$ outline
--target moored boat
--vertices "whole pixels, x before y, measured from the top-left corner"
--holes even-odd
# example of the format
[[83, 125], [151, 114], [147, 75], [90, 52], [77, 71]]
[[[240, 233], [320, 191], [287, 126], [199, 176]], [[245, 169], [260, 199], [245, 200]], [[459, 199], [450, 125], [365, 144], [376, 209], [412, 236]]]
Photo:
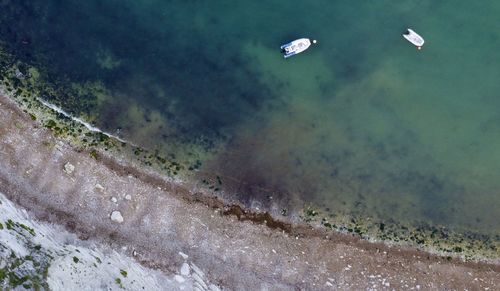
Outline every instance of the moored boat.
[[[304, 51], [309, 48], [311, 44], [311, 40], [307, 38], [300, 38], [289, 43], [285, 44], [280, 47], [285, 59], [289, 57], [293, 56]], [[316, 44], [316, 40], [312, 40], [312, 43]]]
[[403, 32], [403, 37], [413, 44], [419, 49], [421, 49], [425, 42], [425, 41], [422, 36], [421, 36], [411, 29], [409, 27], [404, 34]]

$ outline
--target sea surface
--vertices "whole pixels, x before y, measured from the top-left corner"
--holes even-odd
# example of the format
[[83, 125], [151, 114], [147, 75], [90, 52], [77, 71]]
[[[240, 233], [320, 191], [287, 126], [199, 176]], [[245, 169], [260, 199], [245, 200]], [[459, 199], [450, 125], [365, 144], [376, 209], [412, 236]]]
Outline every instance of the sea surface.
[[[38, 67], [46, 81], [68, 88], [70, 94], [44, 96], [101, 128], [149, 148], [181, 156], [188, 149], [200, 158], [202, 172], [218, 175], [226, 195], [249, 205], [314, 205], [329, 212], [370, 217], [383, 221], [424, 222], [453, 229], [500, 234], [500, 1], [477, 1], [325, 1], [271, 0], [267, 1], [65, 0], [0, 0], [0, 43], [22, 62]], [[280, 54], [279, 46], [302, 36], [319, 41], [306, 52], [286, 60]], [[408, 26], [426, 38], [426, 45], [420, 51], [400, 36]]]

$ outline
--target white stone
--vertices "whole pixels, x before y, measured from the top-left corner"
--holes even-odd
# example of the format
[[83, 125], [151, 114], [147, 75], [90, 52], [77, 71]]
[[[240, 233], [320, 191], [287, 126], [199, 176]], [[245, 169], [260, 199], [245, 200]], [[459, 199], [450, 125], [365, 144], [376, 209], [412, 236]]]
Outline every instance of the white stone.
[[75, 166], [68, 162], [64, 165], [64, 171], [68, 174], [74, 173], [72, 172], [75, 170]]
[[131, 195], [129, 194], [128, 193], [125, 197], [126, 200], [131, 200]]
[[187, 263], [183, 263], [183, 265], [181, 267], [180, 271], [181, 275], [186, 276], [188, 276], [190, 273], [190, 268], [188, 264]]
[[175, 275], [174, 278], [178, 283], [182, 283], [186, 281], [185, 280], [182, 276], [178, 275]]
[[116, 197], [112, 197], [110, 200], [114, 203], [117, 203], [117, 198]]
[[95, 186], [95, 188], [96, 188], [102, 191], [104, 190], [104, 188], [101, 184], [97, 183]]
[[179, 252], [179, 256], [180, 254], [181, 256], [185, 261], [189, 256], [188, 255], [182, 252]]
[[122, 223], [124, 220], [122, 215], [120, 211], [113, 211], [111, 214], [111, 220], [118, 223]]

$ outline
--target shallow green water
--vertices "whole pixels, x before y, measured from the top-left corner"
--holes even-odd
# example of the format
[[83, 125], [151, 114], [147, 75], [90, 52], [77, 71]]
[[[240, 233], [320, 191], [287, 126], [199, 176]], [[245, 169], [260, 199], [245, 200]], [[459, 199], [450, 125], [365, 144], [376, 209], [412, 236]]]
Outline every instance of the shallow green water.
[[[221, 176], [229, 195], [248, 204], [258, 201], [265, 206], [277, 200], [284, 205], [311, 202], [336, 213], [350, 213], [383, 220], [426, 221], [436, 225], [496, 233], [500, 231], [500, 66], [499, 2], [495, 1], [370, 1], [268, 1], [261, 3], [246, 1], [84, 1], [17, 1], [1, 0], [0, 38], [21, 60], [42, 68], [51, 82], [63, 82], [86, 97], [75, 102], [87, 105], [77, 109], [70, 97], [54, 97], [70, 110], [86, 115], [101, 127], [113, 132], [119, 127], [121, 135], [146, 146], [172, 152], [182, 151], [172, 147], [172, 141], [180, 141], [180, 148], [201, 148], [216, 152], [203, 160], [202, 171]], [[302, 54], [285, 61], [279, 53], [280, 44], [299, 37], [310, 37], [318, 40], [318, 44]], [[400, 36], [407, 26], [425, 36], [426, 46], [419, 52]]]

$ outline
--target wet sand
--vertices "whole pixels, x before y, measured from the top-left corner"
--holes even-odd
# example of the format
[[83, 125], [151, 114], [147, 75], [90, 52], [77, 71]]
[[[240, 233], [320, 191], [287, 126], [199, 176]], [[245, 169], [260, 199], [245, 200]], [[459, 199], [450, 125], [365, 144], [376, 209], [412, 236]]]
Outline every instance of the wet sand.
[[[191, 262], [202, 269], [209, 281], [223, 288], [252, 290], [266, 288], [271, 290], [292, 289], [414, 289], [454, 289], [491, 290], [500, 285], [500, 264], [496, 262], [485, 263], [461, 261], [433, 255], [418, 250], [368, 242], [350, 235], [326, 233], [306, 226], [274, 222], [264, 214], [251, 214], [236, 206], [231, 207], [213, 197], [205, 196], [201, 190], [135, 166], [122, 158], [113, 157], [104, 151], [98, 152], [97, 159], [87, 151], [55, 137], [51, 132], [18, 108], [8, 97], [0, 96], [0, 192], [42, 220], [63, 225], [83, 239], [99, 241], [127, 254], [146, 266], [160, 269], [168, 274], [178, 272], [177, 268], [184, 259], [179, 253], [186, 254]], [[119, 210], [123, 218], [122, 224], [112, 221], [109, 214]], [[268, 219], [270, 226], [257, 223]], [[68, 170], [68, 163], [75, 167]]]

